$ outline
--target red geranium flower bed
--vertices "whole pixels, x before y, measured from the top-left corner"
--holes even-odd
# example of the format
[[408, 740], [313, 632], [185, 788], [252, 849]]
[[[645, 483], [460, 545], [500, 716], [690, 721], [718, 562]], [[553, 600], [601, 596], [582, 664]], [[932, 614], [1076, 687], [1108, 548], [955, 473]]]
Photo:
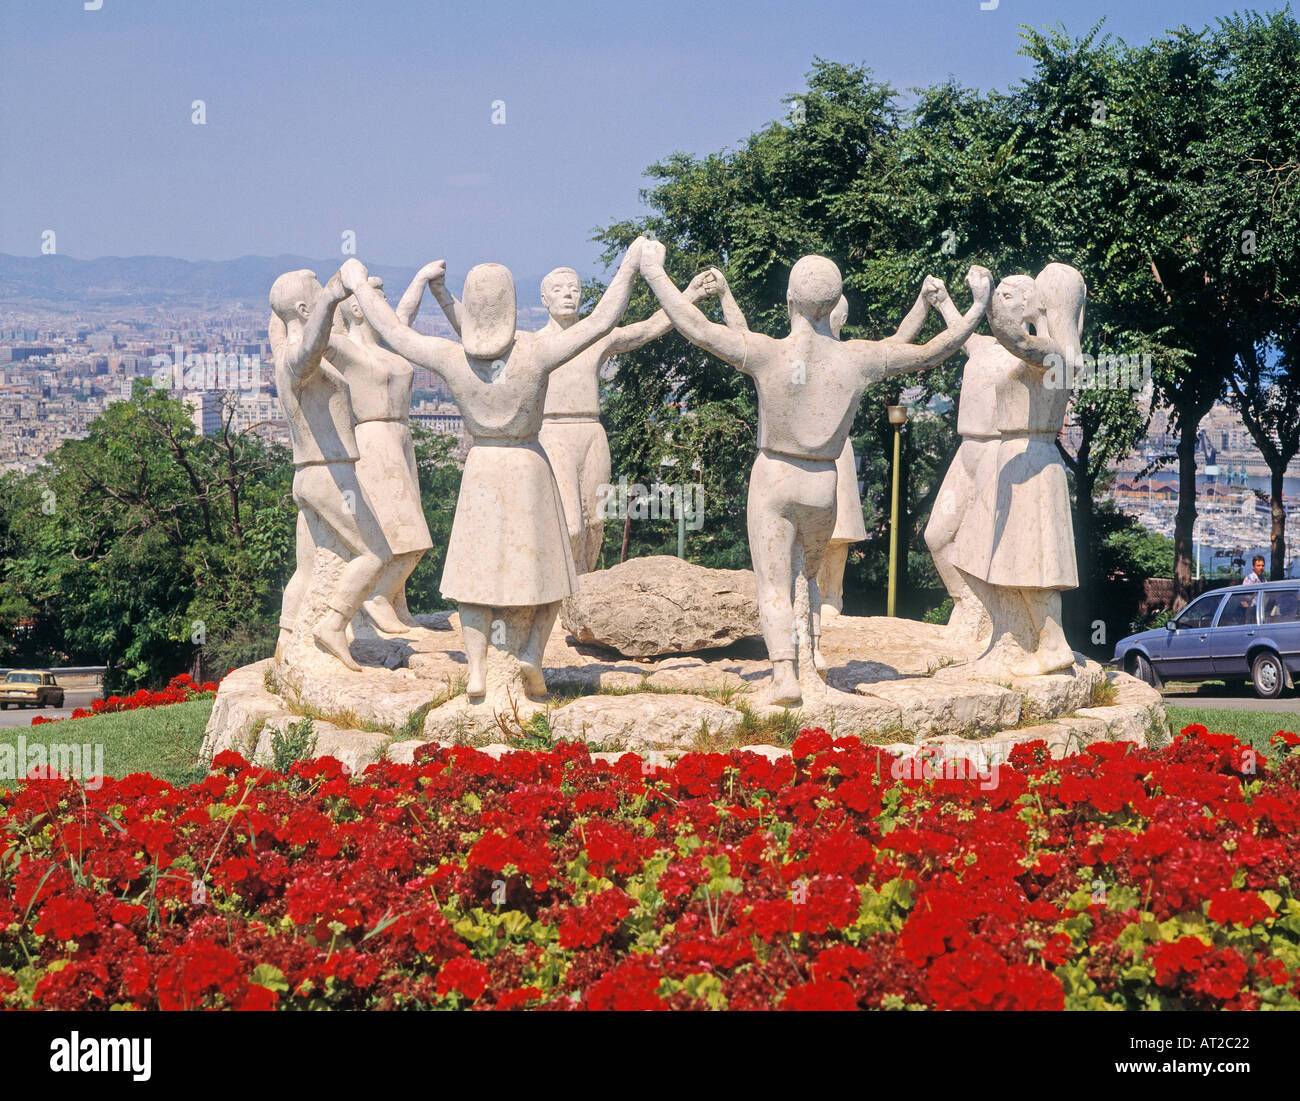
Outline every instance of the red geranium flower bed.
[[[220, 682], [195, 682], [189, 674], [181, 674], [172, 678], [165, 689], [158, 691], [141, 689], [127, 696], [113, 696], [92, 701], [91, 709], [77, 707], [69, 717], [74, 720], [96, 715], [171, 705], [209, 696], [215, 696]], [[64, 720], [37, 716], [32, 719], [32, 726]]]
[[856, 1009], [1259, 1008], [1300, 1006], [1300, 759], [1294, 735], [1279, 736], [1278, 757], [1267, 761], [1230, 737], [1193, 727], [1160, 752], [1111, 743], [1063, 761], [1049, 760], [1041, 743], [1018, 749], [993, 784], [938, 776], [895, 779], [886, 752], [806, 730], [790, 758], [773, 761], [749, 753], [687, 755], [672, 768], [650, 769], [631, 753], [612, 766], [575, 745], [495, 759], [471, 749], [426, 749], [417, 765], [379, 764], [352, 778], [332, 759], [299, 763], [284, 775], [223, 753], [205, 781], [182, 790], [141, 774], [87, 791], [63, 780], [30, 780], [0, 798], [0, 1005], [49, 1008], [229, 1008]]

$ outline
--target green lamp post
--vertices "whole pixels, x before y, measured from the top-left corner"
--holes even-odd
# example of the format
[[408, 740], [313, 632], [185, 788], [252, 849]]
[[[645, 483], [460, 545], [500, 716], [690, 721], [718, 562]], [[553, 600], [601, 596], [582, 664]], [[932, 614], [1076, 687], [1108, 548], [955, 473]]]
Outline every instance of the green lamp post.
[[898, 565], [900, 474], [901, 429], [908, 419], [908, 408], [903, 405], [888, 405], [887, 410], [889, 423], [893, 426], [893, 456], [890, 533], [887, 599], [887, 615], [893, 618], [896, 614], [896, 605]]

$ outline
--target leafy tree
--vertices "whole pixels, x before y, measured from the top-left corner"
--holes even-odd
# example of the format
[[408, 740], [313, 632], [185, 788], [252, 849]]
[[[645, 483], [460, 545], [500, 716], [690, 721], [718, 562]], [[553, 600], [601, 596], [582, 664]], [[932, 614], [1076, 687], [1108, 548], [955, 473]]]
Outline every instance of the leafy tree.
[[408, 581], [407, 588], [408, 605], [413, 613], [421, 614], [454, 607], [453, 603], [443, 599], [438, 591], [460, 486], [461, 468], [455, 457], [456, 438], [413, 423], [412, 428], [423, 511], [432, 537], [432, 548], [426, 553]]
[[1300, 292], [1297, 288], [1300, 242], [1300, 104], [1300, 24], [1286, 12], [1267, 16], [1251, 14], [1222, 20], [1210, 43], [1211, 57], [1221, 75], [1212, 120], [1213, 138], [1205, 152], [1211, 163], [1211, 208], [1234, 240], [1226, 263], [1242, 287], [1229, 333], [1235, 342], [1228, 379], [1232, 400], [1271, 471], [1271, 578], [1282, 579], [1286, 561], [1284, 479], [1287, 466], [1300, 450], [1300, 340]]
[[[1196, 512], [1195, 469], [1199, 424], [1244, 358], [1268, 343], [1280, 320], [1279, 302], [1295, 299], [1296, 207], [1278, 172], [1300, 143], [1300, 97], [1295, 78], [1295, 18], [1288, 12], [1221, 22], [1218, 31], [1179, 29], [1148, 45], [1127, 50], [1111, 133], [1116, 153], [1131, 173], [1129, 190], [1111, 216], [1118, 240], [1110, 268], [1115, 287], [1110, 309], [1165, 340], [1170, 353], [1156, 360], [1157, 399], [1170, 406], [1178, 433], [1179, 505], [1176, 522], [1175, 603], [1180, 607], [1190, 593], [1192, 580], [1192, 530]], [[1254, 230], [1259, 247], [1253, 255], [1243, 251], [1243, 232]]]
[[61, 645], [75, 661], [110, 664], [112, 687], [155, 686], [186, 667], [205, 677], [269, 653], [274, 642], [280, 593], [292, 567], [294, 511], [290, 496], [292, 467], [287, 451], [252, 436], [231, 433], [228, 414], [219, 434], [207, 438], [196, 434], [186, 406], [139, 380], [130, 400], [111, 404], [82, 440], [65, 441], [42, 468], [22, 480], [10, 519], [12, 534], [6, 593], [40, 610], [38, 621], [57, 623]]

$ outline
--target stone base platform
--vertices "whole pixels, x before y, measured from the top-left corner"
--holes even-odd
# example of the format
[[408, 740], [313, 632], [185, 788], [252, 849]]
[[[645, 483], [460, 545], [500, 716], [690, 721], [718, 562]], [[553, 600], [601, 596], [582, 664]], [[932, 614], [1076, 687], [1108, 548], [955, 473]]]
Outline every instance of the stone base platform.
[[1042, 738], [1060, 756], [1097, 741], [1125, 741], [1145, 746], [1168, 736], [1160, 693], [1124, 673], [1109, 672], [1079, 654], [1070, 672], [997, 681], [982, 678], [961, 664], [975, 656], [947, 644], [943, 626], [883, 617], [833, 616], [823, 626], [822, 651], [829, 667], [825, 684], [806, 676], [802, 706], [790, 710], [763, 702], [771, 671], [758, 638], [701, 654], [631, 660], [575, 641], [557, 624], [544, 654], [549, 700], [521, 698], [471, 706], [463, 691], [467, 669], [455, 613], [420, 618], [425, 628], [409, 639], [358, 638], [352, 652], [365, 669], [354, 673], [323, 653], [297, 651], [235, 670], [221, 684], [202, 749], [204, 761], [227, 748], [269, 763], [274, 733], [306, 717], [313, 720], [317, 756], [334, 755], [356, 772], [377, 759], [410, 760], [415, 748], [429, 742], [472, 745], [498, 752], [546, 744], [553, 739], [582, 739], [597, 753], [636, 752], [655, 762], [687, 751], [758, 747], [769, 753], [784, 752], [799, 729], [820, 726], [836, 736], [857, 736], [903, 755], [925, 752], [980, 761], [1004, 759], [1014, 745]]

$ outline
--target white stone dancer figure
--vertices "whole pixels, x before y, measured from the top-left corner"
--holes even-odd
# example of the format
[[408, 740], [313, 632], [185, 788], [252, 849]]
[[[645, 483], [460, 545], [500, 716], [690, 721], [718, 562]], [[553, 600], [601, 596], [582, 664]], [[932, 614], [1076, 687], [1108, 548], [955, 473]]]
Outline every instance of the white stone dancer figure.
[[269, 295], [273, 313], [270, 324], [276, 386], [288, 423], [295, 467], [293, 498], [298, 507], [296, 569], [284, 592], [281, 614], [280, 652], [297, 625], [302, 602], [314, 575], [316, 547], [328, 547], [345, 559], [344, 569], [327, 598], [328, 612], [311, 628], [316, 645], [354, 671], [361, 668], [351, 655], [345, 629], [375, 585], [389, 553], [382, 530], [371, 511], [357, 475], [358, 450], [347, 382], [325, 358], [338, 304], [347, 296], [337, 273], [323, 290], [313, 272], [305, 269], [284, 274], [275, 281]]
[[[375, 331], [354, 298], [349, 298], [338, 311], [346, 326], [346, 335], [332, 337], [327, 357], [342, 373], [348, 384], [356, 424], [355, 433], [360, 456], [356, 472], [372, 510], [386, 538], [390, 556], [363, 610], [377, 631], [387, 635], [408, 635], [422, 630], [409, 613], [405, 593], [406, 581], [432, 543], [422, 508], [414, 448], [409, 423], [414, 371], [410, 362], [381, 346]], [[435, 267], [429, 264], [418, 273], [396, 308], [397, 319], [409, 326], [417, 313], [423, 291]], [[369, 283], [382, 295], [382, 280], [372, 276]]]
[[513, 643], [501, 638], [518, 660], [527, 692], [540, 697], [546, 692], [541, 659], [561, 602], [576, 589], [576, 576], [566, 524], [555, 479], [539, 440], [548, 375], [611, 330], [627, 307], [642, 245], [640, 237], [632, 244], [609, 288], [590, 315], [567, 329], [526, 340], [517, 340], [514, 280], [500, 264], [479, 264], [467, 274], [461, 317], [462, 343], [417, 333], [402, 323], [381, 295], [368, 284], [365, 267], [354, 258], [343, 265], [341, 277], [382, 339], [400, 356], [441, 376], [450, 389], [474, 442], [467, 456], [440, 589], [443, 596], [458, 603], [469, 670], [467, 692], [472, 701], [488, 693], [487, 658], [496, 612], [514, 611], [525, 623], [523, 637]]
[[[773, 666], [770, 702], [790, 706], [803, 699], [795, 660], [799, 634], [807, 633], [820, 674], [825, 670], [819, 655], [820, 599], [815, 580], [835, 522], [837, 483], [835, 464], [850, 430], [862, 393], [874, 381], [938, 365], [962, 344], [981, 319], [991, 294], [992, 278], [984, 268], [973, 267], [967, 276], [975, 301], [961, 323], [922, 345], [861, 340], [839, 341], [831, 333], [828, 316], [842, 294], [842, 278], [834, 262], [822, 256], [805, 256], [791, 269], [787, 299], [791, 320], [791, 334], [779, 339], [714, 323], [684, 298], [663, 270], [664, 248], [661, 242], [649, 242], [642, 251], [642, 273], [678, 329], [690, 340], [754, 378], [758, 397], [758, 456], [754, 464], [748, 496], [748, 532], [759, 597], [760, 624]], [[799, 571], [807, 576], [810, 608], [809, 623], [795, 623], [794, 586]]]
[[[960, 570], [955, 561], [957, 538], [983, 488], [996, 483], [1000, 436], [998, 426], [998, 380], [1016, 369], [1021, 361], [991, 336], [972, 333], [963, 347], [968, 359], [963, 369], [958, 410], [957, 428], [961, 441], [937, 493], [924, 536], [943, 584], [954, 602], [946, 630], [947, 640], [961, 646], [987, 645], [992, 626], [990, 593], [984, 581]], [[949, 325], [960, 315], [945, 288], [935, 304]]]
[[[662, 309], [644, 321], [616, 328], [550, 374], [539, 440], [549, 459], [559, 488], [578, 574], [594, 571], [603, 541], [605, 515], [600, 503], [603, 487], [609, 486], [612, 475], [610, 448], [600, 417], [599, 382], [609, 358], [636, 349], [666, 334], [673, 326]], [[582, 299], [580, 279], [574, 269], [560, 266], [541, 280], [541, 298], [549, 313], [548, 323], [535, 334], [520, 333], [520, 339], [562, 332], [577, 323]], [[460, 332], [461, 305], [446, 288], [445, 279], [429, 280], [429, 288], [456, 332]], [[694, 303], [707, 296], [703, 290], [707, 273], [700, 273], [689, 285], [685, 295]]]
[[990, 327], [999, 343], [1011, 354], [994, 375], [998, 437], [996, 459], [981, 461], [976, 497], [967, 510], [956, 538], [953, 561], [969, 580], [984, 583], [992, 619], [991, 639], [985, 653], [969, 668], [993, 676], [1030, 676], [1069, 669], [1075, 660], [1061, 623], [1061, 591], [1078, 586], [1077, 568], [1066, 471], [1057, 446], [1071, 394], [1068, 382], [1081, 364], [1080, 340], [1088, 288], [1078, 270], [1053, 262], [1036, 277], [1012, 276], [998, 284], [989, 312]]
[[[849, 545], [867, 538], [858, 486], [856, 457], [850, 437], [846, 435], [844, 446], [836, 462], [837, 484], [835, 526], [829, 539], [816, 580], [821, 599], [821, 616], [823, 620], [842, 613], [843, 604], [843, 581]], [[884, 338], [888, 343], [911, 343], [919, 333], [931, 307], [937, 302], [940, 292], [945, 298], [948, 294], [941, 280], [927, 275], [917, 300], [893, 336]], [[719, 295], [726, 324], [732, 328], [748, 331], [748, 325], [720, 271], [712, 268], [709, 273], [715, 286], [706, 288]], [[848, 301], [842, 294], [828, 317], [831, 333], [838, 340], [848, 316]], [[954, 323], [944, 315], [949, 324]]]

